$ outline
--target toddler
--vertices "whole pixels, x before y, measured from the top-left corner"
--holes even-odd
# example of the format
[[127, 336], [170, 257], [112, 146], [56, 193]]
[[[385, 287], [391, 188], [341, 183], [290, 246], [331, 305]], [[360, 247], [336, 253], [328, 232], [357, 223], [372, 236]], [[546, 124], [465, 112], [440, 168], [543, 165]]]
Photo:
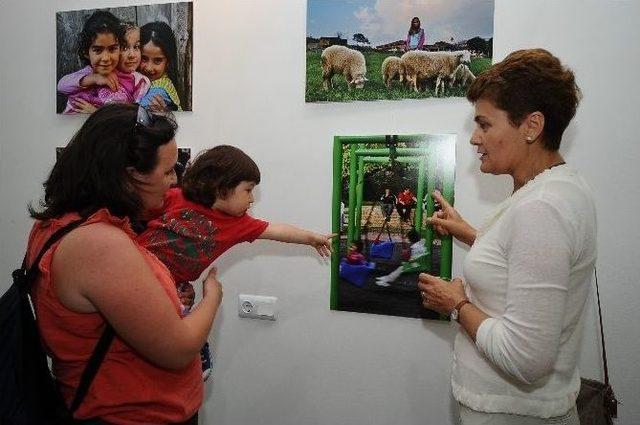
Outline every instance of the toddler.
[[[257, 239], [268, 239], [283, 242], [311, 245], [324, 258], [331, 253], [331, 238], [335, 235], [324, 235], [283, 223], [271, 223], [253, 217], [247, 212], [254, 200], [252, 190], [260, 181], [260, 172], [254, 161], [240, 149], [222, 144], [203, 152], [187, 168], [182, 179], [182, 187], [170, 189], [165, 198], [162, 214], [148, 222], [147, 228], [138, 238], [139, 242], [158, 257], [169, 269], [179, 289], [178, 294], [184, 299], [183, 292], [192, 290], [189, 282], [197, 279], [212, 262], [230, 248], [241, 242], [251, 242]], [[203, 355], [203, 367], [211, 360]], [[204, 370], [203, 376], [207, 376], [210, 371]], [[189, 310], [190, 306], [185, 306], [185, 311]], [[208, 351], [208, 345], [202, 349]]]
[[420, 237], [418, 231], [413, 228], [407, 233], [407, 237], [411, 243], [410, 249], [411, 253], [411, 256], [407, 262], [405, 262], [388, 275], [376, 278], [376, 285], [386, 287], [390, 286], [404, 271], [417, 265], [418, 258], [427, 252], [425, 245], [426, 241]]
[[348, 264], [355, 265], [363, 265], [368, 264], [366, 257], [362, 254], [363, 248], [363, 244], [362, 240], [358, 240], [353, 242], [349, 248], [348, 253], [345, 259]]

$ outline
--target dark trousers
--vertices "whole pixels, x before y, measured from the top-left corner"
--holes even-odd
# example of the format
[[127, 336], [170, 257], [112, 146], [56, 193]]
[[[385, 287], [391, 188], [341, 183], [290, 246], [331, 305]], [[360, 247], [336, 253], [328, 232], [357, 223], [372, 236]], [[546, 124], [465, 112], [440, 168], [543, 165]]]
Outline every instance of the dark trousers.
[[[74, 424], [77, 425], [106, 425], [106, 422], [104, 422], [99, 419], [88, 419], [90, 420], [79, 421], [75, 421]], [[172, 424], [167, 424], [170, 425], [197, 425], [198, 423], [198, 414], [196, 413], [193, 417], [188, 420], [184, 422]]]
[[389, 203], [383, 203], [382, 206], [382, 210], [385, 217], [385, 220], [388, 221], [390, 220], [394, 207], [394, 205]]
[[409, 221], [411, 214], [411, 210], [413, 206], [414, 205], [408, 204], [406, 205], [398, 203], [397, 205], [396, 203], [396, 208], [401, 218], [401, 220], [405, 221]]

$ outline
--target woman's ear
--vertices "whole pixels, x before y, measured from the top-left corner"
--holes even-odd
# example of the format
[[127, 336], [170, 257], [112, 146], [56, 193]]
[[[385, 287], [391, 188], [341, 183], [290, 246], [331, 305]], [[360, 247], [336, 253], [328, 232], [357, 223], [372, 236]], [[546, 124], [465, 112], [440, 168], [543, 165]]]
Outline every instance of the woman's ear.
[[144, 174], [138, 171], [132, 166], [129, 166], [125, 168], [127, 173], [134, 181], [138, 182], [142, 182], [141, 183], [145, 181]]
[[543, 132], [545, 123], [545, 118], [542, 112], [538, 111], [534, 111], [528, 115], [525, 119], [523, 123], [523, 129], [525, 138], [528, 144], [532, 143], [540, 138]]

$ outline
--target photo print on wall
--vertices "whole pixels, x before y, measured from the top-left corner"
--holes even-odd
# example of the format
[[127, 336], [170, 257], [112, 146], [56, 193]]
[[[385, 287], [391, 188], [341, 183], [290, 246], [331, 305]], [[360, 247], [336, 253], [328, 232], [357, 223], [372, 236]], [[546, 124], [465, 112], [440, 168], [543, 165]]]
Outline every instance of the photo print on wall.
[[306, 102], [332, 101], [337, 102], [360, 100], [389, 100], [396, 99], [465, 96], [467, 86], [482, 72], [490, 67], [492, 58], [494, 0], [357, 0], [346, 1], [308, 0], [307, 8], [306, 61]]
[[441, 237], [427, 225], [426, 219], [440, 208], [431, 195], [434, 190], [439, 190], [447, 201], [453, 205], [455, 169], [455, 134], [431, 135], [336, 136], [334, 142], [334, 162], [332, 231], [338, 234], [332, 256], [330, 308], [337, 310], [429, 319], [448, 319], [423, 307], [417, 286], [418, 274], [424, 271], [447, 280], [451, 278], [452, 241], [450, 236]]
[[156, 110], [192, 111], [192, 65], [193, 11], [192, 2], [160, 4], [57, 12], [56, 17], [57, 57], [56, 83], [57, 97], [57, 112], [66, 114], [89, 113], [108, 102], [137, 103]]

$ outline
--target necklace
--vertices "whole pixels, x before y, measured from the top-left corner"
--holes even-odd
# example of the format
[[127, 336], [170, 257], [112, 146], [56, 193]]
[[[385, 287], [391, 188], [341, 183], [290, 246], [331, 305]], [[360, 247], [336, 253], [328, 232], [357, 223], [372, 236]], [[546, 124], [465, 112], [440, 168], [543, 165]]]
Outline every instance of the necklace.
[[567, 163], [564, 161], [564, 160], [557, 163], [550, 165], [552, 166], [547, 167], [547, 169], [551, 169], [558, 166], [564, 165]]
[[540, 174], [544, 173], [544, 172], [553, 168], [556, 167], [566, 164], [567, 163], [563, 160], [559, 162], [558, 162], [547, 167], [543, 169], [538, 173], [526, 179], [521, 186], [515, 187], [514, 185], [514, 189], [512, 193], [513, 193], [517, 192], [520, 188], [526, 185], [530, 181], [534, 179]]
[[492, 215], [485, 219], [484, 223], [477, 229], [477, 237], [484, 235], [498, 220], [509, 207], [532, 187], [532, 182], [547, 170], [566, 164], [565, 160], [560, 162], [553, 164], [545, 169], [537, 175], [530, 179], [518, 189], [513, 191], [513, 194], [500, 203]]

